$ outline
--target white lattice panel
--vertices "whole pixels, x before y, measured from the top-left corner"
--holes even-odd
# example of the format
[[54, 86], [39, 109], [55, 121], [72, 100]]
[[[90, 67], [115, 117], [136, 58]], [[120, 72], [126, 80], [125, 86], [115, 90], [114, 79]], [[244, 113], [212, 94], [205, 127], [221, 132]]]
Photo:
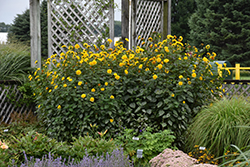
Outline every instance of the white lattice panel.
[[[50, 0], [48, 4], [48, 8], [49, 36], [49, 47], [51, 47], [49, 51], [49, 55], [56, 53], [59, 54], [64, 50], [60, 46], [64, 45], [68, 46], [78, 44], [82, 47], [84, 42], [97, 45], [101, 43], [105, 43], [108, 38], [114, 39], [113, 25], [114, 19], [114, 10], [110, 4], [110, 7], [105, 7], [97, 4], [96, 0], [73, 0], [63, 1], [59, 3], [54, 1]], [[105, 35], [106, 39], [103, 39]]]
[[136, 30], [137, 38], [135, 39], [135, 43], [137, 46], [141, 46], [142, 41], [138, 40], [138, 36], [140, 36], [147, 40], [152, 34], [152, 32], [162, 32], [162, 29], [163, 5], [162, 1], [141, 0], [140, 0], [137, 0], [136, 5]]

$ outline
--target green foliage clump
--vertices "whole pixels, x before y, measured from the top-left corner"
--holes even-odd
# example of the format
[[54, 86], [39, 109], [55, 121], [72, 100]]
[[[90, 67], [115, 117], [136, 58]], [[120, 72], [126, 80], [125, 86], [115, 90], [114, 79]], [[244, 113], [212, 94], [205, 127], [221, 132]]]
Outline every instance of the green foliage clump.
[[250, 64], [249, 58], [250, 52], [249, 50], [250, 46], [250, 40], [248, 37], [250, 34], [250, 28], [249, 21], [250, 17], [249, 13], [250, 11], [249, 2], [244, 0], [240, 0], [236, 2], [232, 0], [229, 1], [225, 0], [214, 0], [210, 1], [202, 0], [196, 0], [197, 9], [189, 19], [189, 25], [191, 30], [190, 35], [192, 43], [197, 46], [202, 43], [211, 45], [211, 49], [218, 54], [218, 60], [228, 60], [232, 64], [239, 63], [243, 66], [249, 66]]
[[[164, 150], [164, 149], [168, 148], [172, 148], [172, 142], [173, 144], [175, 138], [170, 130], [159, 131], [158, 133], [152, 133], [152, 129], [151, 128], [147, 128], [147, 129], [143, 131], [138, 135], [140, 136], [136, 136], [137, 133], [132, 129], [125, 129], [123, 133], [114, 140], [118, 144], [116, 145], [123, 147], [124, 151], [124, 153], [130, 157], [136, 165], [137, 163], [146, 165], [152, 158], [156, 156]], [[138, 148], [143, 150], [143, 157], [141, 158], [137, 158], [137, 152]]]
[[186, 130], [189, 123], [203, 105], [209, 103], [209, 100], [219, 97], [220, 87], [223, 79], [211, 71], [212, 67], [211, 63], [215, 55], [203, 55], [194, 47], [181, 43], [182, 37], [177, 39], [170, 35], [163, 41], [158, 40], [159, 35], [155, 34], [154, 39], [149, 37], [149, 41], [142, 41], [143, 47], [136, 47], [134, 51], [130, 50], [126, 50], [121, 42], [115, 43], [115, 49], [107, 48], [103, 45], [98, 48], [94, 45], [92, 46], [95, 53], [91, 52], [89, 44], [83, 43], [84, 48], [80, 48], [79, 44], [72, 46], [61, 46], [67, 50], [59, 55], [53, 55], [45, 61], [42, 68], [37, 69], [33, 76], [29, 76], [33, 90], [35, 91], [38, 108], [37, 113], [43, 121], [49, 135], [60, 140], [71, 140], [73, 136], [82, 136], [91, 130], [88, 124], [99, 124], [99, 130], [108, 129], [108, 136], [115, 136], [121, 126], [133, 129], [137, 132], [149, 126], [154, 128], [154, 132], [166, 129], [171, 129], [177, 138], [177, 143], [181, 144], [182, 140], [181, 136]]
[[198, 113], [193, 122], [190, 126], [188, 132], [186, 148], [187, 150], [191, 150], [194, 145], [198, 145], [203, 146], [209, 149], [210, 153], [218, 157], [223, 155], [224, 151], [230, 149], [230, 145], [232, 144], [236, 145], [240, 148], [242, 148], [249, 144], [250, 140], [250, 129], [241, 127], [239, 127], [245, 125], [249, 126], [250, 120], [250, 114], [249, 112], [250, 108], [250, 104], [245, 100], [241, 98], [233, 98], [230, 100], [223, 98], [223, 99], [214, 103], [210, 106], [204, 109]]
[[118, 149], [118, 146], [116, 146], [114, 141], [112, 140], [114, 139], [109, 140], [105, 140], [104, 138], [97, 137], [99, 138], [94, 138], [91, 136], [87, 136], [81, 137], [81, 136], [78, 138], [73, 138], [74, 141], [71, 144], [70, 150], [71, 150], [68, 154], [72, 159], [73, 157], [76, 161], [80, 161], [84, 155], [86, 155], [87, 152], [89, 156], [94, 156], [98, 155], [100, 156], [108, 152], [109, 153], [111, 153], [113, 150]]

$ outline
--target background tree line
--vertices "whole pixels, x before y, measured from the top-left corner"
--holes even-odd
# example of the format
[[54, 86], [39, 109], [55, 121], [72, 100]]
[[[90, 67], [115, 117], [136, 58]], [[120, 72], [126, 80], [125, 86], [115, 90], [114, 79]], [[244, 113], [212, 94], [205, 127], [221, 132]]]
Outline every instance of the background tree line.
[[[211, 46], [210, 51], [213, 51], [217, 53], [216, 60], [228, 60], [233, 65], [236, 63], [241, 63], [241, 66], [250, 66], [250, 14], [250, 5], [249, 7], [250, 0], [240, 0], [236, 1], [230, 0], [212, 0], [208, 1], [204, 0], [172, 0], [172, 20], [171, 35], [184, 36], [184, 42], [187, 42], [201, 49], [203, 44], [205, 45], [209, 44]], [[29, 31], [29, 10], [26, 10], [23, 14], [17, 15], [12, 26], [11, 27], [9, 33], [9, 37], [20, 40], [20, 41], [29, 43], [30, 38]], [[46, 0], [43, 0], [41, 5], [42, 49], [42, 56], [47, 56], [47, 5]], [[115, 21], [115, 36], [121, 36], [121, 21]]]
[[10, 28], [10, 25], [8, 24], [3, 23], [5, 22], [0, 22], [0, 32], [8, 32]]

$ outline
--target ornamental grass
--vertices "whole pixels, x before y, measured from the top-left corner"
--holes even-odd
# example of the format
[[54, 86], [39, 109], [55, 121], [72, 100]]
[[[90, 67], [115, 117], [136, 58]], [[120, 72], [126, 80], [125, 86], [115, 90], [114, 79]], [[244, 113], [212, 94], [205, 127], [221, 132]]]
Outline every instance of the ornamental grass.
[[250, 129], [241, 126], [250, 126], [250, 103], [242, 98], [238, 97], [233, 97], [231, 100], [224, 98], [221, 100], [214, 102], [212, 105], [205, 108], [195, 117], [193, 122], [190, 126], [188, 131], [187, 142], [186, 146], [188, 150], [192, 150], [193, 145], [199, 145], [205, 147], [209, 150], [210, 154], [212, 154], [216, 157], [222, 156], [226, 150], [230, 150], [233, 149], [229, 146], [232, 144], [237, 146], [241, 149], [250, 144]]

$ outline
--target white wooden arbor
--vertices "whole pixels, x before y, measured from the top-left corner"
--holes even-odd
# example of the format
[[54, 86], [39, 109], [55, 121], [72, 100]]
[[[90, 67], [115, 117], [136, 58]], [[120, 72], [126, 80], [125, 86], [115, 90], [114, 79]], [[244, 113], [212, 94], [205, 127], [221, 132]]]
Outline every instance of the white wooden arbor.
[[[166, 35], [171, 33], [171, 0], [122, 0], [122, 39], [126, 44], [125, 38], [130, 38], [129, 49], [136, 45], [141, 45], [137, 38], [138, 35], [144, 35], [147, 39], [152, 31], [156, 31], [161, 32], [165, 39]], [[41, 38], [40, 15], [40, 0], [30, 0], [30, 17], [31, 55], [31, 67], [41, 67]], [[61, 32], [60, 26], [54, 26], [54, 29], [57, 29], [57, 32], [60, 31], [60, 33], [56, 34], [56, 31], [53, 31], [53, 23], [51, 17], [54, 17], [54, 20], [60, 20], [55, 16], [63, 14], [57, 13], [63, 10], [66, 11], [63, 8], [66, 4], [57, 7], [54, 5], [54, 10], [59, 9], [55, 15], [51, 10], [53, 4], [49, 3], [48, 4], [48, 12], [50, 12], [48, 16], [48, 23], [49, 31], [48, 29], [49, 41], [48, 39], [49, 47], [49, 57], [52, 53], [52, 50], [59, 46], [53, 45], [53, 41], [56, 44], [62, 44], [59, 42], [55, 42], [57, 40], [63, 39]], [[109, 21], [110, 27], [110, 34], [112, 34], [114, 23]], [[53, 40], [53, 34], [58, 37]], [[90, 0], [83, 2], [87, 3], [92, 1]], [[60, 51], [57, 48], [57, 51], [55, 50], [56, 53]], [[82, 34], [87, 32], [81, 31]], [[114, 37], [114, 35], [110, 35], [110, 37]], [[51, 3], [51, 0], [47, 1]], [[78, 0], [74, 0], [73, 3]], [[114, 17], [114, 12], [113, 15], [112, 20]], [[81, 24], [84, 24], [83, 20]], [[88, 31], [91, 32], [90, 28]], [[72, 13], [74, 12], [72, 9]], [[97, 29], [94, 31], [98, 31]], [[37, 64], [35, 63], [37, 60]], [[75, 24], [75, 22], [72, 23]]]

